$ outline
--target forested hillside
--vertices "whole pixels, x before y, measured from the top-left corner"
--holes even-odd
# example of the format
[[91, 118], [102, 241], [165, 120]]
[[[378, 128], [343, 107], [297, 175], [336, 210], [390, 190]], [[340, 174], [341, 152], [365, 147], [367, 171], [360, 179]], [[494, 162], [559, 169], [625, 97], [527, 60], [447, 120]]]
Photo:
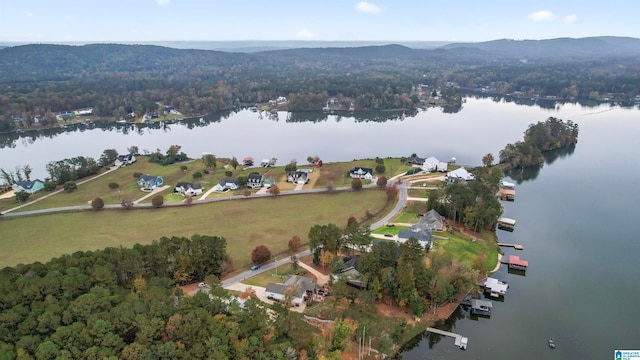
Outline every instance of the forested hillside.
[[96, 44], [80, 46], [48, 45], [44, 44], [9, 47], [0, 50], [0, 132], [31, 125], [35, 117], [50, 125], [54, 123], [54, 113], [82, 108], [92, 108], [96, 116], [119, 119], [131, 114], [138, 116], [158, 109], [158, 102], [174, 107], [187, 116], [213, 113], [247, 104], [263, 103], [281, 96], [290, 98], [287, 111], [320, 110], [331, 97], [346, 98], [356, 110], [413, 109], [422, 105], [415, 91], [420, 83], [432, 91], [442, 92], [455, 101], [459, 101], [457, 89], [530, 97], [547, 97], [563, 100], [583, 99], [632, 101], [640, 92], [640, 40], [625, 38], [587, 38], [583, 39], [560, 39], [533, 42], [501, 41], [476, 44], [453, 44], [435, 50], [413, 49], [398, 45], [372, 46], [353, 48], [307, 48], [245, 53], [177, 49], [147, 45]]

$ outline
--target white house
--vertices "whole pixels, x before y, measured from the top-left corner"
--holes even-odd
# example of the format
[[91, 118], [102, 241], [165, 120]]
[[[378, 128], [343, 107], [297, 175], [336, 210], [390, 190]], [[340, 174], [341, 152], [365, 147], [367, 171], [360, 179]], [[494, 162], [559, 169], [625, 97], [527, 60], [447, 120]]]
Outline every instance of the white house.
[[277, 103], [283, 103], [287, 101], [287, 98], [283, 96], [279, 96], [276, 100]]
[[353, 178], [357, 178], [370, 180], [373, 179], [373, 169], [371, 168], [355, 167], [350, 172], [350, 177]]
[[74, 111], [74, 114], [80, 116], [84, 116], [91, 115], [93, 111], [93, 109], [91, 108], [87, 109], [82, 109]]
[[436, 171], [438, 166], [440, 162], [437, 158], [433, 157], [428, 157], [430, 158], [425, 159], [421, 167], [423, 171], [432, 172]]
[[114, 165], [117, 166], [123, 166], [132, 164], [136, 162], [136, 157], [132, 154], [127, 154], [125, 155], [118, 155], [117, 159], [115, 161]]
[[451, 172], [448, 172], [445, 176], [446, 181], [450, 183], [467, 182], [475, 180], [474, 176], [465, 169], [461, 167]]
[[307, 172], [299, 171], [291, 171], [290, 173], [289, 171], [287, 178], [287, 182], [289, 182], [299, 184], [307, 184], [309, 181], [308, 174]]
[[298, 306], [303, 302], [307, 300], [309, 296], [315, 293], [317, 287], [315, 282], [308, 278], [296, 275], [291, 275], [286, 278], [285, 283], [268, 283], [266, 287], [266, 297], [271, 300], [280, 301], [284, 300], [288, 295], [291, 299], [291, 303], [296, 306]]
[[201, 185], [200, 183], [182, 182], [178, 182], [176, 185], [174, 192], [178, 193], [183, 195], [194, 196], [202, 194], [203, 190]]
[[222, 179], [219, 184], [215, 185], [213, 189], [218, 192], [226, 191], [231, 190], [235, 190], [239, 188], [238, 181], [235, 179], [232, 178], [228, 179]]

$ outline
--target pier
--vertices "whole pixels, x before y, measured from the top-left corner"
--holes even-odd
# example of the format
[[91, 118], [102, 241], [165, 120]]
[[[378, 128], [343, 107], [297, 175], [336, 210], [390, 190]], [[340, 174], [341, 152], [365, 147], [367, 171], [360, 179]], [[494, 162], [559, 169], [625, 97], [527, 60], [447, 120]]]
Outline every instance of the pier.
[[500, 247], [511, 247], [517, 250], [523, 250], [523, 246], [519, 244], [502, 243], [498, 243], [496, 244]]
[[442, 330], [429, 327], [426, 330], [426, 331], [444, 336], [451, 337], [455, 338], [454, 343], [455, 345], [462, 349], [466, 349], [468, 341], [468, 338], [457, 334]]

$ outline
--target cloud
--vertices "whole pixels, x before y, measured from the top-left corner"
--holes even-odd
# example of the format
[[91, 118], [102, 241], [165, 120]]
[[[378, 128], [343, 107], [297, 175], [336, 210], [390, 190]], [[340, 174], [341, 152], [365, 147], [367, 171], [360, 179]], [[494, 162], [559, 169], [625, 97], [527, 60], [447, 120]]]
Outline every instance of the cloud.
[[578, 16], [576, 14], [572, 14], [567, 16], [562, 20], [566, 23], [574, 23], [578, 21]]
[[170, 0], [157, 0], [155, 1], [159, 4], [157, 5], [165, 6], [169, 4], [170, 2]]
[[556, 19], [556, 15], [552, 12], [551, 11], [541, 10], [543, 11], [539, 11], [529, 14], [528, 17], [532, 20], [537, 22], [552, 21]]
[[25, 15], [28, 17], [30, 17], [34, 14], [30, 12]]
[[362, 1], [358, 3], [357, 3], [355, 7], [356, 10], [361, 12], [374, 14], [380, 12], [381, 10], [379, 7], [374, 4], [366, 2], [367, 1]]
[[310, 31], [306, 28], [304, 28], [296, 33], [296, 37], [302, 39], [310, 39], [315, 37], [316, 35], [312, 32]]

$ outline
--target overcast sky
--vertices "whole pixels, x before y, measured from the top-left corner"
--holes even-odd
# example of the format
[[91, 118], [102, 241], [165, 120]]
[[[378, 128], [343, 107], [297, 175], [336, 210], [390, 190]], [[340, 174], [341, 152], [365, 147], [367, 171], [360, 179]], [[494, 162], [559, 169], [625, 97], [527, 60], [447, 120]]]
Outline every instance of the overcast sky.
[[505, 38], [516, 39], [542, 39], [562, 37], [582, 37], [603, 35], [640, 37], [639, 13], [640, 1], [550, 0], [530, 1], [512, 0], [370, 0], [366, 1], [336, 0], [146, 0], [0, 0], [0, 41], [34, 42], [107, 41], [191, 41], [286, 40], [349, 41], [482, 41]]

